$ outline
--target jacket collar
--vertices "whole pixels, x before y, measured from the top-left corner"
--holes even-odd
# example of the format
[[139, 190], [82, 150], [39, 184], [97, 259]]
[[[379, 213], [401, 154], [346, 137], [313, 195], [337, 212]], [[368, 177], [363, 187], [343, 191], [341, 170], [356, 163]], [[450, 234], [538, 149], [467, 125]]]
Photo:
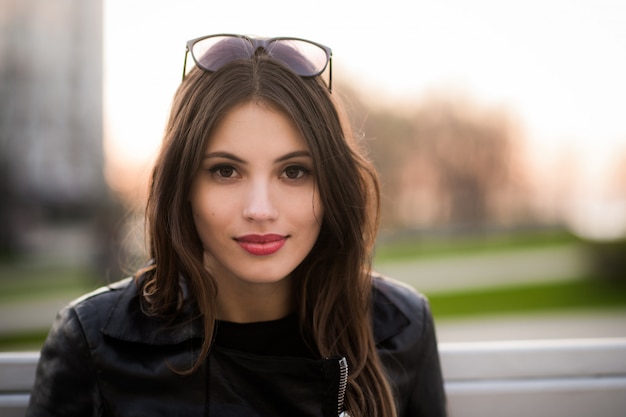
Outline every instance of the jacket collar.
[[181, 321], [178, 321], [174, 324], [169, 324], [167, 321], [146, 315], [141, 308], [139, 291], [136, 281], [132, 279], [128, 279], [121, 282], [119, 288], [120, 294], [110, 313], [108, 318], [102, 329], [103, 334], [123, 341], [155, 345], [174, 345], [195, 338], [201, 338], [203, 333], [201, 321], [192, 319], [194, 315], [190, 314]]
[[373, 276], [373, 297], [372, 314], [374, 339], [377, 346], [382, 343], [398, 334], [407, 327], [410, 323], [408, 312], [401, 309], [402, 303], [397, 298], [397, 292], [393, 290], [393, 287], [387, 279], [379, 276]]
[[[136, 281], [129, 278], [111, 286], [110, 289], [119, 293], [117, 300], [113, 306], [101, 331], [107, 336], [124, 341], [153, 345], [173, 345], [196, 338], [203, 338], [203, 330], [201, 321], [190, 313], [182, 322], [178, 321], [173, 325], [163, 320], [146, 315], [141, 309], [140, 297]], [[410, 324], [407, 314], [398, 307], [398, 303], [385, 280], [374, 276], [373, 299], [373, 307], [372, 305], [374, 338], [377, 345], [393, 337]]]

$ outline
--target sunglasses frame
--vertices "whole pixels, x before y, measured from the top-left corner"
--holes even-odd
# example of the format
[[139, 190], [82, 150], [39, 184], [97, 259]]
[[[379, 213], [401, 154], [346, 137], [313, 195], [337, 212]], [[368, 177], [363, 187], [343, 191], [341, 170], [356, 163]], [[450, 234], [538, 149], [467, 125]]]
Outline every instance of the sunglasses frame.
[[[193, 60], [196, 66], [206, 72], [213, 72], [200, 65], [192, 51], [195, 44], [205, 39], [217, 37], [229, 37], [243, 39], [249, 42], [252, 46], [253, 55], [260, 47], [266, 51], [272, 57], [271, 50], [267, 47], [272, 43], [278, 41], [295, 41], [304, 42], [316, 46], [325, 52], [327, 58], [326, 63], [320, 71], [310, 75], [299, 75], [305, 78], [320, 76], [328, 69], [329, 74], [328, 87], [329, 91], [332, 91], [332, 52], [331, 48], [316, 42], [301, 38], [293, 37], [276, 37], [270, 38], [231, 34], [218, 34], [208, 35], [192, 39], [187, 41], [183, 68], [182, 81], [186, 76], [186, 72], [188, 55], [191, 54]], [[280, 58], [276, 58], [286, 65], [291, 68], [291, 65]]]

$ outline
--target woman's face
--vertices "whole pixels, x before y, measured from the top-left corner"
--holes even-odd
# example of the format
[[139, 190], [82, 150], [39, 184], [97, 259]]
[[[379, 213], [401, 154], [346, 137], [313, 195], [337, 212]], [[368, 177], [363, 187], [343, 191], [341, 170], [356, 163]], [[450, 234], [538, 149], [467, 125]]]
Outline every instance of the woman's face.
[[280, 282], [298, 266], [311, 250], [318, 236], [323, 213], [313, 173], [313, 160], [305, 141], [290, 118], [268, 106], [251, 103], [246, 103], [231, 109], [216, 127], [208, 141], [202, 164], [193, 182], [189, 198], [198, 234], [203, 244], [207, 262], [220, 285], [234, 280], [239, 284], [275, 284]]

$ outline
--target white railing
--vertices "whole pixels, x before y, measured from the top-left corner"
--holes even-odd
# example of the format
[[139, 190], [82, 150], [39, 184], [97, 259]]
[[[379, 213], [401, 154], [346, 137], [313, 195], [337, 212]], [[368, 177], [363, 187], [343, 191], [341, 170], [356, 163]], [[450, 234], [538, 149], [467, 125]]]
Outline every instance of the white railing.
[[[626, 417], [626, 338], [454, 343], [443, 343], [439, 346], [448, 401], [449, 417], [529, 417]], [[0, 353], [0, 417], [23, 417], [34, 378], [38, 353]]]
[[548, 417], [626, 417], [626, 338], [607, 339], [551, 340], [459, 343], [440, 344], [440, 353], [449, 406], [449, 417], [488, 417], [492, 416], [521, 417], [535, 416]]
[[35, 352], [24, 352], [12, 353], [0, 353], [0, 416], [5, 417], [24, 417], [30, 393], [35, 377], [35, 372], [39, 354]]

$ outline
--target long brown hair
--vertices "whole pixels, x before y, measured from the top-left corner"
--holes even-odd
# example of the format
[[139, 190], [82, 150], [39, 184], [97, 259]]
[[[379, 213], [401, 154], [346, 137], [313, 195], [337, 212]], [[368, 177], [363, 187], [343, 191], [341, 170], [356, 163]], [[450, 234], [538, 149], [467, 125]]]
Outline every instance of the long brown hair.
[[233, 106], [250, 101], [272, 105], [292, 118], [307, 143], [315, 164], [314, 173], [324, 211], [319, 237], [310, 253], [293, 272], [296, 299], [303, 334], [320, 356], [346, 355], [350, 366], [349, 384], [346, 395], [346, 408], [351, 416], [391, 417], [395, 415], [394, 400], [375, 347], [370, 314], [371, 292], [371, 255], [379, 221], [379, 183], [372, 165], [363, 157], [337, 104], [320, 77], [302, 78], [267, 55], [260, 54], [251, 59], [234, 61], [212, 74], [194, 68], [175, 94], [161, 152], [154, 168], [146, 210], [150, 255], [155, 262], [141, 281], [144, 309], [149, 314], [162, 317], [175, 317], [183, 307], [179, 280], [183, 277], [202, 317], [205, 336], [199, 357], [190, 370], [195, 371], [210, 352], [216, 317], [217, 285], [203, 263], [203, 248], [195, 228], [188, 202], [190, 187], [214, 126]]

